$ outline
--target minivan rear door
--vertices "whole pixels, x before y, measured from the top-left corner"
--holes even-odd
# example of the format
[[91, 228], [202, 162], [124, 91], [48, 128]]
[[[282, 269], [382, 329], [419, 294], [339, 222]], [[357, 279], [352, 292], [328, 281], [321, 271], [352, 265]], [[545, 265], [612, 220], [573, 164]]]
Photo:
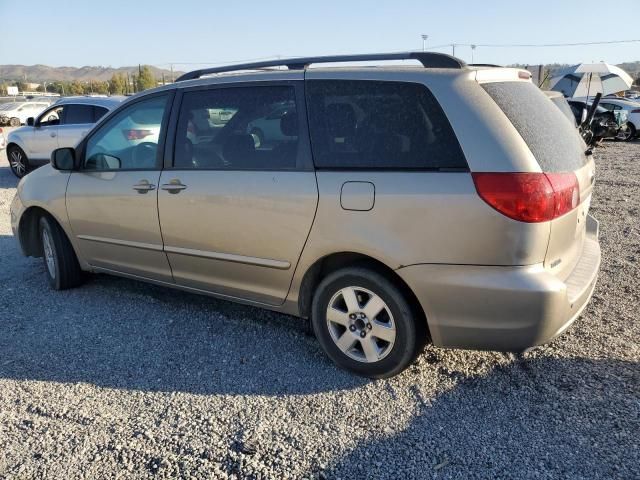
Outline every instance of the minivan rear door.
[[584, 241], [587, 218], [593, 188], [595, 169], [593, 159], [585, 153], [587, 148], [574, 125], [570, 122], [556, 105], [546, 97], [538, 87], [526, 81], [483, 82], [482, 86], [507, 116], [525, 142], [538, 163], [541, 172], [550, 175], [568, 173], [575, 175], [577, 180], [579, 195], [577, 207], [551, 221], [549, 242], [545, 259], [545, 267], [561, 278], [566, 278], [573, 269], [581, 254]]

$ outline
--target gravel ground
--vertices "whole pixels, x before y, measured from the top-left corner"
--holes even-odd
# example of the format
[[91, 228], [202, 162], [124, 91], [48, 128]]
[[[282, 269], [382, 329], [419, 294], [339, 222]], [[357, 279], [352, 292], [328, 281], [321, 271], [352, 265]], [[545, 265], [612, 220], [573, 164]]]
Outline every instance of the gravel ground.
[[295, 318], [108, 276], [95, 276], [83, 288], [59, 293], [48, 289], [41, 260], [21, 257], [9, 226], [8, 209], [16, 185], [3, 156], [0, 165], [0, 478], [276, 478], [403, 478], [582, 478], [623, 479], [640, 478], [640, 286], [640, 141], [633, 144], [609, 143], [597, 151], [598, 179], [592, 212], [601, 220], [602, 269], [595, 296], [580, 320], [563, 337], [520, 358], [510, 354], [446, 350], [429, 347], [413, 367], [392, 380], [366, 381], [335, 369]]

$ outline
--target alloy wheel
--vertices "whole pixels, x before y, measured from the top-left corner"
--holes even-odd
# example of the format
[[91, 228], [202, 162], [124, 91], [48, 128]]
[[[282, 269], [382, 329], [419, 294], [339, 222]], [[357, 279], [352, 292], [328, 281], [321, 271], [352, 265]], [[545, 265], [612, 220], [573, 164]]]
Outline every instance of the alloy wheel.
[[55, 279], [56, 275], [55, 260], [53, 248], [53, 244], [49, 233], [46, 228], [42, 230], [42, 238], [44, 254], [47, 268], [51, 278]]
[[16, 176], [21, 177], [26, 174], [26, 169], [25, 156], [20, 150], [14, 149], [10, 151], [9, 160], [10, 165]]
[[372, 363], [380, 361], [390, 353], [396, 339], [396, 326], [390, 309], [381, 297], [369, 290], [361, 287], [352, 286], [343, 288], [333, 295], [327, 307], [326, 318], [328, 328], [332, 339], [338, 348], [346, 355], [354, 360], [366, 363]]

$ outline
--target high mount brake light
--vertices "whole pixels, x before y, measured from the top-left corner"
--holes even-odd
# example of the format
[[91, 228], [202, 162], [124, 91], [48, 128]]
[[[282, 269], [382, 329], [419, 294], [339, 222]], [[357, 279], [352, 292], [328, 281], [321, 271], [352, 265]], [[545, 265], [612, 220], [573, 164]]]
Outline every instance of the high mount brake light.
[[493, 208], [508, 217], [518, 221], [533, 223], [543, 222], [552, 220], [565, 214], [577, 207], [580, 201], [579, 188], [577, 178], [574, 173], [472, 173], [475, 186], [480, 197]]

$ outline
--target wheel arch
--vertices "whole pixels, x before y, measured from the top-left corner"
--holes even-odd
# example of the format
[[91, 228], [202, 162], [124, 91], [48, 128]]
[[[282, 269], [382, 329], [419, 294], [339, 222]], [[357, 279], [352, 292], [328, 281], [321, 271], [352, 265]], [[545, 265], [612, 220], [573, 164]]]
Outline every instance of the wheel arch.
[[11, 148], [16, 147], [21, 149], [26, 156], [26, 154], [25, 149], [23, 145], [14, 139], [10, 139], [12, 140], [8, 140], [7, 145], [6, 147], [7, 151]]
[[391, 281], [400, 289], [413, 309], [415, 314], [419, 317], [427, 335], [429, 335], [427, 318], [423, 309], [416, 296], [407, 283], [390, 267], [381, 261], [370, 256], [356, 252], [344, 251], [326, 255], [316, 260], [305, 272], [300, 285], [298, 297], [298, 305], [299, 315], [304, 318], [310, 318], [313, 298], [318, 285], [329, 274], [343, 268], [350, 267], [360, 267], [367, 268], [384, 276]]
[[[42, 257], [42, 242], [39, 233], [39, 227], [40, 218], [46, 216], [56, 223], [64, 234], [70, 240], [68, 235], [61, 222], [50, 212], [39, 206], [29, 206], [22, 214], [18, 226], [18, 235], [19, 241], [25, 255], [32, 257]], [[75, 249], [72, 242], [70, 242], [73, 248]]]

